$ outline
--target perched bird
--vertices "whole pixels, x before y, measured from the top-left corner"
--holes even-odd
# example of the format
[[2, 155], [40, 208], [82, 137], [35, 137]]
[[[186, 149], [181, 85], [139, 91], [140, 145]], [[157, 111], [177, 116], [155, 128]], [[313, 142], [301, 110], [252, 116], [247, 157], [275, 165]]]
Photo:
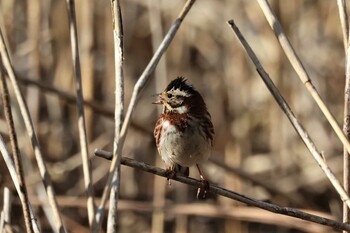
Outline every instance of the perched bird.
[[[204, 197], [209, 187], [209, 183], [204, 177], [199, 165], [207, 160], [211, 153], [213, 142], [214, 130], [210, 115], [203, 99], [199, 92], [183, 77], [178, 77], [170, 82], [164, 91], [158, 94], [159, 99], [153, 104], [162, 104], [163, 111], [156, 123], [154, 131], [154, 136], [156, 140], [156, 144], [158, 151], [166, 165], [169, 174], [168, 179], [172, 176], [179, 172], [187, 176], [189, 175], [189, 166], [197, 165], [201, 180], [204, 184]], [[197, 199], [202, 190], [199, 187], [197, 193]]]

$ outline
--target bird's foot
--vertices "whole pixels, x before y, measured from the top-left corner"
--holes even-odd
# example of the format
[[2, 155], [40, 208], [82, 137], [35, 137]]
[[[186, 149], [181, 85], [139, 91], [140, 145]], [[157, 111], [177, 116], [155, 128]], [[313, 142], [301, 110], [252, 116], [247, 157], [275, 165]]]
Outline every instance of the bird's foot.
[[202, 199], [205, 199], [206, 195], [209, 190], [210, 186], [208, 181], [205, 179], [203, 175], [200, 175], [200, 179], [202, 183], [201, 187], [198, 188], [197, 193], [197, 198], [198, 200], [201, 196]]
[[169, 187], [170, 185], [171, 187], [171, 180], [169, 179], [173, 179], [176, 175], [176, 170], [175, 172], [174, 167], [170, 166], [172, 167], [167, 167], [166, 170], [166, 175]]

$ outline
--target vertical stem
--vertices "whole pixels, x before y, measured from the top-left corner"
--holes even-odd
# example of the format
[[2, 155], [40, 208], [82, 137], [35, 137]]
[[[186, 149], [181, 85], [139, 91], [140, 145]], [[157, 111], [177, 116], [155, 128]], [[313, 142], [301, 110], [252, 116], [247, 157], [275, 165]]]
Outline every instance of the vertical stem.
[[340, 20], [342, 30], [343, 34], [343, 40], [345, 52], [347, 51], [348, 46], [349, 28], [348, 16], [347, 11], [346, 0], [337, 0], [338, 7]]
[[83, 169], [85, 186], [87, 197], [87, 208], [88, 210], [89, 224], [91, 228], [94, 225], [95, 219], [95, 207], [93, 191], [92, 182], [92, 178], [89, 160], [87, 142], [85, 115], [84, 114], [83, 95], [80, 64], [79, 53], [78, 41], [76, 21], [75, 10], [75, 4], [74, 0], [67, 0], [68, 13], [69, 17], [70, 35], [72, 55], [73, 65], [75, 73], [76, 88], [77, 100], [77, 107], [79, 116], [78, 123], [79, 133], [81, 152], [83, 164]]
[[5, 224], [10, 224], [11, 222], [11, 209], [12, 199], [10, 190], [6, 187], [4, 187], [4, 201], [3, 206], [4, 218]]
[[[120, 0], [111, 0], [111, 8], [112, 12], [114, 47], [115, 69], [115, 130], [113, 152], [114, 157], [118, 156], [118, 147], [120, 147], [120, 131], [122, 126], [124, 111], [124, 69], [123, 62], [124, 58], [123, 37], [123, 27]], [[112, 233], [117, 232], [117, 219], [118, 215], [117, 211], [120, 183], [121, 176], [120, 167], [119, 163], [118, 166], [114, 173], [112, 180], [112, 185], [110, 195], [109, 207], [109, 211], [107, 225], [107, 233]]]
[[[343, 131], [345, 135], [349, 140], [350, 136], [350, 47], [349, 44], [347, 48], [346, 65], [345, 83], [344, 100], [344, 114]], [[343, 170], [344, 168], [343, 175], [344, 188], [347, 193], [349, 193], [350, 191], [350, 173], [349, 169], [350, 163], [350, 157], [348, 152], [345, 147], [343, 153], [344, 158], [343, 165]], [[349, 208], [345, 202], [343, 205], [343, 222], [344, 222], [348, 223], [350, 219], [349, 212]]]
[[[346, 56], [345, 73], [345, 80], [344, 103], [344, 110], [343, 131], [345, 136], [349, 141], [350, 135], [350, 113], [349, 109], [350, 105], [350, 67], [349, 38], [349, 26], [347, 10], [346, 4], [346, 0], [337, 0], [340, 20], [343, 34], [343, 40], [345, 51]], [[344, 189], [348, 194], [350, 190], [349, 184], [350, 182], [349, 166], [350, 164], [350, 157], [348, 152], [344, 146], [343, 151], [343, 181]], [[349, 212], [349, 208], [346, 203], [343, 203], [343, 222], [348, 223], [350, 219]]]

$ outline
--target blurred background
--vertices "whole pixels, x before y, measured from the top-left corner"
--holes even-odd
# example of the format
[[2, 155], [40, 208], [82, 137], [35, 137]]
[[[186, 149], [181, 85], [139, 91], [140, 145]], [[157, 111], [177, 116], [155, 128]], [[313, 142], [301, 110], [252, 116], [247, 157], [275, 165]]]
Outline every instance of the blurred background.
[[[154, 100], [152, 94], [161, 92], [170, 80], [178, 76], [185, 76], [203, 96], [211, 113], [216, 133], [212, 157], [203, 167], [210, 182], [253, 198], [280, 205], [310, 210], [341, 221], [342, 211], [341, 200], [269, 93], [233, 32], [226, 22], [233, 18], [278, 88], [308, 132], [338, 178], [342, 181], [342, 145], [287, 60], [256, 1], [233, 0], [199, 0], [193, 6], [144, 90], [134, 113], [122, 155], [164, 168], [156, 149], [153, 137], [153, 129], [161, 108], [151, 104]], [[78, 134], [74, 82], [66, 1], [39, 1], [0, 0], [0, 24], [6, 39], [13, 65], [25, 96], [54, 186], [65, 223], [69, 232], [89, 232]], [[261, 232], [333, 232], [329, 228], [277, 215], [210, 194], [205, 200], [196, 200], [196, 189], [173, 181], [169, 187], [166, 179], [123, 166], [122, 171], [119, 232], [205, 232], [236, 233]], [[96, 147], [111, 151], [113, 146], [114, 60], [110, 1], [76, 0], [76, 6], [84, 98], [91, 103], [85, 109], [95, 195], [97, 203], [102, 195], [110, 162], [92, 155]], [[336, 1], [297, 0], [293, 1], [271, 0], [270, 2], [286, 33], [323, 99], [340, 124], [343, 125], [344, 87], [344, 49], [337, 5]], [[186, 1], [152, 0], [122, 0], [125, 58], [125, 101], [127, 106], [135, 83], [150, 60], [165, 34], [180, 12]], [[42, 185], [34, 155], [14, 96], [11, 96], [16, 127], [25, 168], [29, 198], [37, 214], [43, 232], [53, 232], [43, 210], [47, 203], [40, 201]], [[8, 186], [14, 195], [12, 210], [13, 232], [24, 232], [21, 206], [4, 161], [0, 165], [0, 199], [3, 194], [3, 187]], [[0, 133], [8, 141], [7, 126], [1, 109]], [[190, 176], [199, 178], [197, 170], [192, 167]], [[52, 87], [65, 93], [54, 93]]]

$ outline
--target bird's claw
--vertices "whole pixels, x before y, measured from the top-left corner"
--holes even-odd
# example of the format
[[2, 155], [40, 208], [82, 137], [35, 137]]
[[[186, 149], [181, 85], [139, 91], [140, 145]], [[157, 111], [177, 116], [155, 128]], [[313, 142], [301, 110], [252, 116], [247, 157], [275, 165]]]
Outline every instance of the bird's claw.
[[176, 175], [176, 172], [175, 171], [172, 167], [168, 167], [166, 170], [166, 175], [169, 187], [170, 185], [171, 187], [171, 180], [169, 179], [173, 179]]
[[[202, 183], [201, 188], [200, 186], [197, 190], [197, 198], [198, 200], [201, 196], [202, 199], [205, 199], [206, 195], [209, 190], [210, 186], [208, 181], [201, 175], [200, 178]], [[202, 187], [203, 185], [203, 189]], [[201, 194], [202, 192], [202, 196]]]

